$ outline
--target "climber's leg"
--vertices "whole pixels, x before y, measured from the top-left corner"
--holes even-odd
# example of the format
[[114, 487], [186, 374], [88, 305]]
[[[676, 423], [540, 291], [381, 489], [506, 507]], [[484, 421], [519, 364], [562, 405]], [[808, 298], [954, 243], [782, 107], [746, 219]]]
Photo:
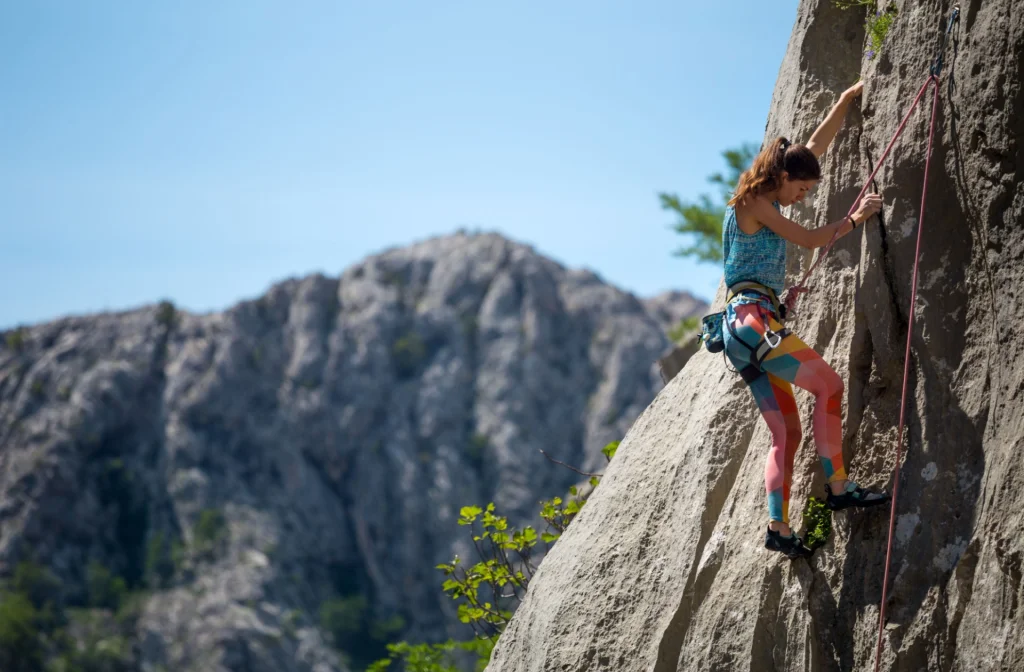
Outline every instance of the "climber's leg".
[[[770, 374], [815, 394], [815, 404], [813, 414], [813, 433], [816, 449], [828, 483], [835, 483], [840, 490], [845, 484], [847, 477], [842, 456], [842, 421], [841, 414], [844, 386], [841, 378], [817, 353], [794, 334], [790, 334], [764, 360], [763, 369]], [[783, 326], [772, 318], [769, 324], [773, 330], [781, 330]]]
[[[755, 402], [771, 433], [771, 445], [765, 465], [765, 483], [771, 528], [788, 534], [790, 489], [795, 452], [802, 438], [800, 420], [792, 388], [789, 383], [772, 374], [760, 370], [736, 356], [730, 351], [729, 358], [747, 383], [753, 395]], [[734, 325], [740, 338], [744, 336], [742, 329], [756, 330], [756, 320], [750, 319], [757, 309], [755, 305], [736, 306]]]
[[800, 420], [791, 386], [787, 382], [767, 373], [762, 373], [748, 383], [757, 405], [771, 433], [771, 446], [765, 463], [765, 483], [770, 520], [781, 522], [788, 527], [790, 491], [795, 454], [802, 438]]
[[[801, 440], [800, 420], [790, 384], [775, 376], [760, 370], [748, 361], [749, 352], [741, 345], [729, 342], [731, 338], [727, 340], [726, 354], [750, 388], [758, 407], [770, 430], [772, 442], [765, 468], [765, 481], [770, 521], [765, 533], [765, 548], [782, 553], [791, 559], [810, 556], [812, 552], [788, 526], [789, 496], [795, 452]], [[751, 321], [757, 310], [755, 305], [739, 306], [729, 312], [738, 336], [745, 341], [752, 337], [751, 342], [756, 342], [757, 332]]]

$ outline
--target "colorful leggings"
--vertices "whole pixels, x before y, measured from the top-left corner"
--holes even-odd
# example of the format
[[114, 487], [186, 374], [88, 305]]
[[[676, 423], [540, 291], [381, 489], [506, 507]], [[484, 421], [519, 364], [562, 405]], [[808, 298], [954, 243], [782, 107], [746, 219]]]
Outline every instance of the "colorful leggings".
[[[795, 452], [802, 438], [801, 425], [791, 384], [814, 393], [813, 433], [816, 450], [829, 483], [847, 478], [843, 462], [841, 405], [844, 388], [842, 379], [818, 354], [795, 335], [790, 334], [766, 357], [760, 369], [750, 363], [751, 353], [725, 329], [724, 338], [729, 358], [750, 387], [757, 405], [771, 432], [772, 444], [765, 467], [765, 480], [770, 519], [788, 524], [790, 491]], [[773, 331], [783, 329], [762, 303], [733, 303], [727, 306], [725, 318], [732, 324], [740, 340], [756, 348], [764, 333], [766, 320]]]

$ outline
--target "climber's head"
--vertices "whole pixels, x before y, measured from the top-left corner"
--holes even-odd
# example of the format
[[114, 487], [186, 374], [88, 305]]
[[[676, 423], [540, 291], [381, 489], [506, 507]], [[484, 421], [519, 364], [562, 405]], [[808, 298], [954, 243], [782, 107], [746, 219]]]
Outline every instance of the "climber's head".
[[805, 145], [793, 144], [783, 137], [778, 137], [767, 145], [755, 158], [749, 169], [740, 176], [735, 193], [729, 203], [733, 206], [751, 196], [770, 195], [784, 207], [800, 201], [821, 177], [820, 165], [815, 155]]

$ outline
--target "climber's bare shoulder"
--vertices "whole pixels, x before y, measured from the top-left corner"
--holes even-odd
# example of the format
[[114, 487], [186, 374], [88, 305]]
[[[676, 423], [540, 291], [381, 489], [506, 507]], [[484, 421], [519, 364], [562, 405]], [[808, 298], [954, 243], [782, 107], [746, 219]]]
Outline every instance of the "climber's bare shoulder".
[[735, 206], [737, 225], [742, 232], [749, 235], [755, 234], [762, 228], [767, 227], [786, 240], [801, 246], [807, 246], [808, 231], [804, 227], [782, 215], [767, 198], [760, 196], [755, 196], [746, 199]]

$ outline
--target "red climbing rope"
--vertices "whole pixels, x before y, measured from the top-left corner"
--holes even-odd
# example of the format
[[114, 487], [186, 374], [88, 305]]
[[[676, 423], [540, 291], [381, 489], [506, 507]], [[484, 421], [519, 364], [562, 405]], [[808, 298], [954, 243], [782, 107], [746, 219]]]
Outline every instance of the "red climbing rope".
[[[918, 271], [931, 155], [933, 146], [939, 98], [939, 77], [941, 73], [946, 42], [959, 18], [959, 5], [954, 5], [935, 60], [929, 74], [895, 133], [850, 209], [849, 216], [853, 214], [923, 97], [929, 86], [934, 86], [931, 117], [926, 153], [914, 264], [913, 268], [911, 298], [908, 317], [907, 336], [894, 477], [879, 620], [874, 672], [879, 672], [881, 656], [883, 649], [887, 598], [889, 589], [892, 549], [898, 499], [907, 396], [914, 317], [916, 302]], [[838, 229], [817, 259], [808, 269], [798, 283], [789, 289], [783, 301], [792, 313], [799, 295], [808, 291], [804, 283], [829, 252], [838, 238]]]
[[[911, 298], [908, 314], [907, 336], [899, 422], [895, 468], [882, 594], [880, 605], [879, 627], [874, 670], [878, 672], [883, 648], [885, 619], [894, 532], [900, 476], [909, 371], [911, 360], [911, 346], [916, 300], [918, 272], [927, 190], [928, 177], [934, 137], [939, 96], [939, 79], [933, 73], [922, 88], [922, 94], [930, 84], [934, 84], [934, 91], [929, 134], [926, 154], [914, 265], [913, 269]], [[922, 96], [919, 94], [915, 107]]]

